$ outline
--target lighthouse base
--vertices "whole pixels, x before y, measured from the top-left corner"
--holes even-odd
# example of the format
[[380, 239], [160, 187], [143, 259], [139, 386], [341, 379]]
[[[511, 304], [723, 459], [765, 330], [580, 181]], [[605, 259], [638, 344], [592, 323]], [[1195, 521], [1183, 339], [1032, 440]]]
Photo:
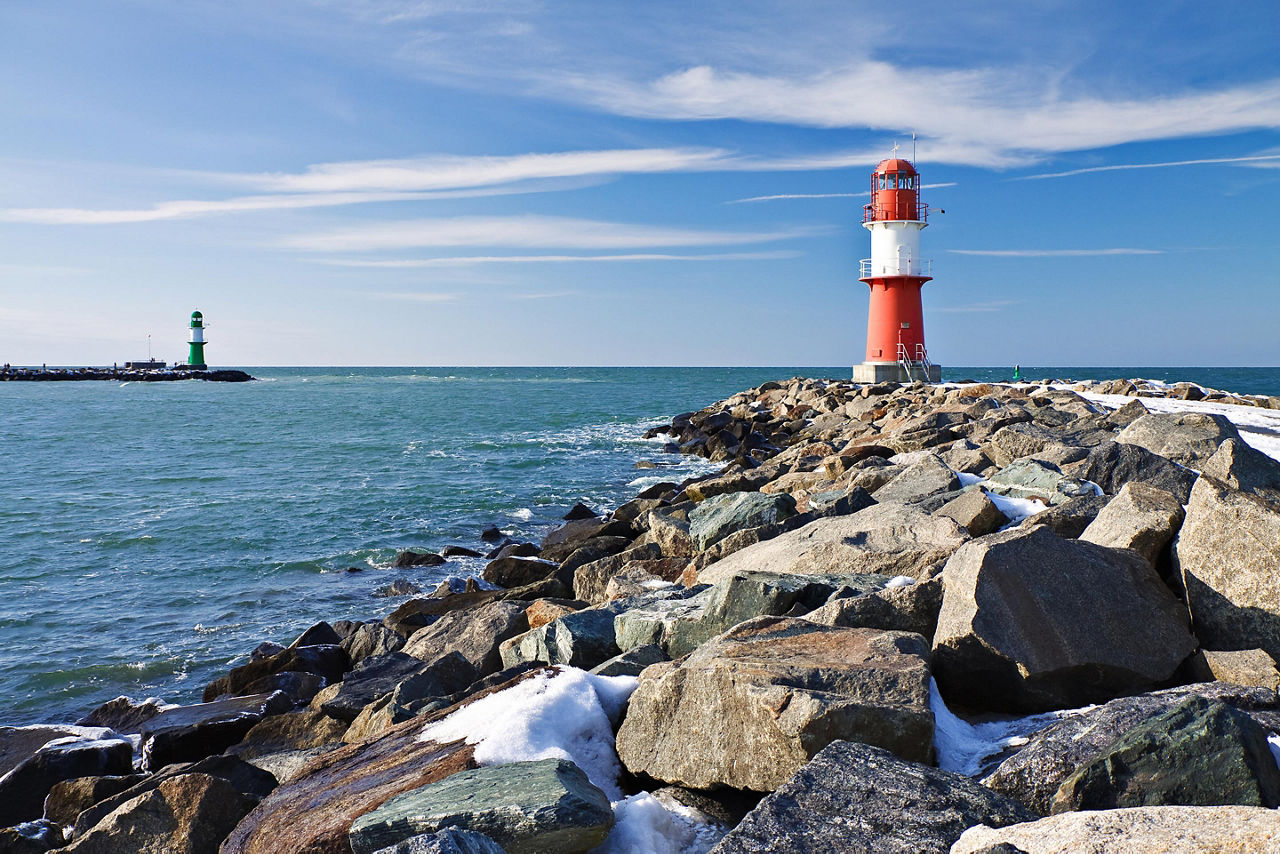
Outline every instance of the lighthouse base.
[[853, 367], [853, 381], [860, 383], [896, 382], [903, 383], [918, 381], [933, 383], [941, 383], [941, 366], [934, 364], [926, 365], [914, 362], [910, 367], [910, 371], [900, 362], [865, 362]]

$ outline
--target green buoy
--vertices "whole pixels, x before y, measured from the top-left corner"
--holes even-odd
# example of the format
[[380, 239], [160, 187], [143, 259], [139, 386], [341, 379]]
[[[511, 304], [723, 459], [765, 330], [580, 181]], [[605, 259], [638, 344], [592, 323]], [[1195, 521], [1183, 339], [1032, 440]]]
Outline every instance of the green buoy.
[[198, 370], [205, 370], [207, 366], [204, 355], [204, 333], [203, 316], [200, 311], [194, 311], [191, 316], [190, 325], [189, 349], [188, 368]]

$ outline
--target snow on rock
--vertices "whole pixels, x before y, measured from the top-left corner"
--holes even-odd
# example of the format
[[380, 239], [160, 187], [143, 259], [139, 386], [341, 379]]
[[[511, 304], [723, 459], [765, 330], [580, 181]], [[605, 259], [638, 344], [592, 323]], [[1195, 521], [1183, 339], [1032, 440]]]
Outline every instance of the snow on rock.
[[983, 482], [987, 479], [979, 475], [970, 473], [961, 472], [957, 472], [956, 475], [962, 487], [966, 487]]
[[909, 586], [916, 583], [916, 581], [913, 577], [901, 575], [891, 578], [885, 585], [886, 589]]
[[935, 719], [934, 745], [938, 764], [941, 769], [975, 777], [983, 772], [987, 763], [1009, 748], [1024, 745], [1030, 736], [1060, 719], [1082, 713], [1096, 707], [1090, 706], [1078, 709], [1049, 712], [1018, 718], [971, 724], [950, 711], [941, 697], [935, 682], [930, 679], [930, 703]]
[[1273, 734], [1268, 736], [1268, 745], [1279, 768], [1280, 766], [1280, 735]]
[[618, 720], [639, 679], [628, 676], [607, 677], [591, 675], [577, 668], [557, 667], [479, 700], [424, 728], [418, 739], [444, 742], [461, 739], [475, 746], [475, 759], [481, 766], [554, 758], [574, 761], [613, 802], [623, 798], [618, 782], [620, 767], [614, 747], [613, 724]]
[[724, 829], [697, 820], [688, 810], [676, 805], [669, 806], [651, 794], [643, 792], [614, 803], [615, 824], [609, 836], [603, 844], [592, 850], [591, 854], [707, 854], [724, 834]]
[[1010, 526], [1020, 523], [1023, 519], [1041, 512], [1047, 509], [1047, 505], [1041, 501], [1030, 499], [1014, 498], [983, 490], [986, 496], [1006, 518], [1010, 519]]

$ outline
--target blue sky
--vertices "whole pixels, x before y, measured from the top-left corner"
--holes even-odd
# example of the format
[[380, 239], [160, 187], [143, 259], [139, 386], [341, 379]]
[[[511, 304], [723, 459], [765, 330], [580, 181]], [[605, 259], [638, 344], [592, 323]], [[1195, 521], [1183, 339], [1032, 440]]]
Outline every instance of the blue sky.
[[1280, 17], [1273, 2], [700, 2], [454, 2], [450, 0], [61, 0], [8, 0], [0, 6], [0, 360], [12, 363], [106, 363], [144, 356], [148, 333], [160, 358], [183, 357], [186, 316], [198, 307], [210, 321], [208, 361], [222, 365], [415, 365], [472, 364], [691, 365], [852, 364], [864, 349], [867, 293], [856, 274], [870, 241], [859, 223], [871, 169], [897, 142], [909, 156], [914, 131], [927, 202], [936, 210], [922, 240], [936, 279], [925, 287], [926, 335], [933, 359], [945, 365], [1280, 365], [1280, 53]]

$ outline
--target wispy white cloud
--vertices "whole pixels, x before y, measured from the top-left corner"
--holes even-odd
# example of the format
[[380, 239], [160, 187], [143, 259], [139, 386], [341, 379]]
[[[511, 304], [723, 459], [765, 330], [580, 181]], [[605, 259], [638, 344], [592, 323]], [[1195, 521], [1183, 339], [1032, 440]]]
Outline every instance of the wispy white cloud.
[[[782, 194], [758, 196], [728, 201], [724, 204], [733, 204], [752, 203], [765, 201], [843, 198], [867, 198], [871, 195], [869, 190], [857, 193], [792, 194]], [[941, 182], [943, 183], [925, 184], [921, 185], [921, 189], [932, 189], [952, 187], [956, 186], [958, 182]]]
[[994, 300], [962, 305], [931, 308], [929, 311], [947, 313], [981, 313], [998, 312], [1007, 307], [1021, 303], [1021, 300]]
[[1192, 159], [1188, 160], [1141, 163], [1117, 164], [1082, 168], [1059, 172], [1043, 173], [1018, 177], [1011, 180], [1033, 180], [1059, 178], [1091, 173], [1213, 164], [1240, 163], [1266, 168], [1280, 168], [1280, 154], [1264, 154], [1248, 156]]
[[861, 128], [893, 132], [919, 131], [920, 159], [992, 167], [1024, 166], [1055, 152], [1100, 148], [1124, 143], [1280, 127], [1280, 78], [1215, 90], [1174, 93], [1145, 99], [1065, 95], [1041, 74], [1018, 74], [1005, 67], [946, 70], [901, 66], [870, 60], [806, 75], [736, 72], [703, 64], [642, 82], [619, 77], [575, 77], [561, 82], [598, 107], [618, 114], [650, 118], [695, 120], [736, 119], [826, 128]]
[[370, 251], [394, 249], [480, 246], [522, 248], [617, 249], [752, 244], [814, 235], [827, 230], [811, 228], [764, 232], [747, 232], [688, 229], [551, 216], [524, 215], [520, 216], [469, 216], [386, 222], [288, 237], [279, 244], [286, 248], [317, 252]]
[[1136, 248], [1097, 248], [1095, 249], [1039, 249], [986, 250], [948, 249], [949, 253], [961, 255], [999, 257], [1069, 257], [1135, 255], [1155, 255], [1166, 254], [1164, 250]]
[[493, 256], [460, 256], [423, 259], [395, 259], [377, 260], [355, 259], [317, 259], [320, 264], [342, 267], [385, 269], [400, 269], [474, 266], [488, 264], [572, 263], [667, 261], [682, 262], [779, 260], [799, 257], [802, 253], [792, 250], [775, 251], [699, 254], [636, 253], [596, 255], [515, 255]]
[[223, 200], [185, 200], [162, 202], [148, 208], [132, 209], [32, 208], [0, 209], [0, 221], [19, 223], [62, 225], [100, 225], [138, 223], [190, 218], [208, 215], [294, 209], [320, 208], [360, 204], [414, 200], [482, 197], [536, 191], [527, 187], [493, 187], [464, 190], [428, 192], [352, 192], [249, 196]]

